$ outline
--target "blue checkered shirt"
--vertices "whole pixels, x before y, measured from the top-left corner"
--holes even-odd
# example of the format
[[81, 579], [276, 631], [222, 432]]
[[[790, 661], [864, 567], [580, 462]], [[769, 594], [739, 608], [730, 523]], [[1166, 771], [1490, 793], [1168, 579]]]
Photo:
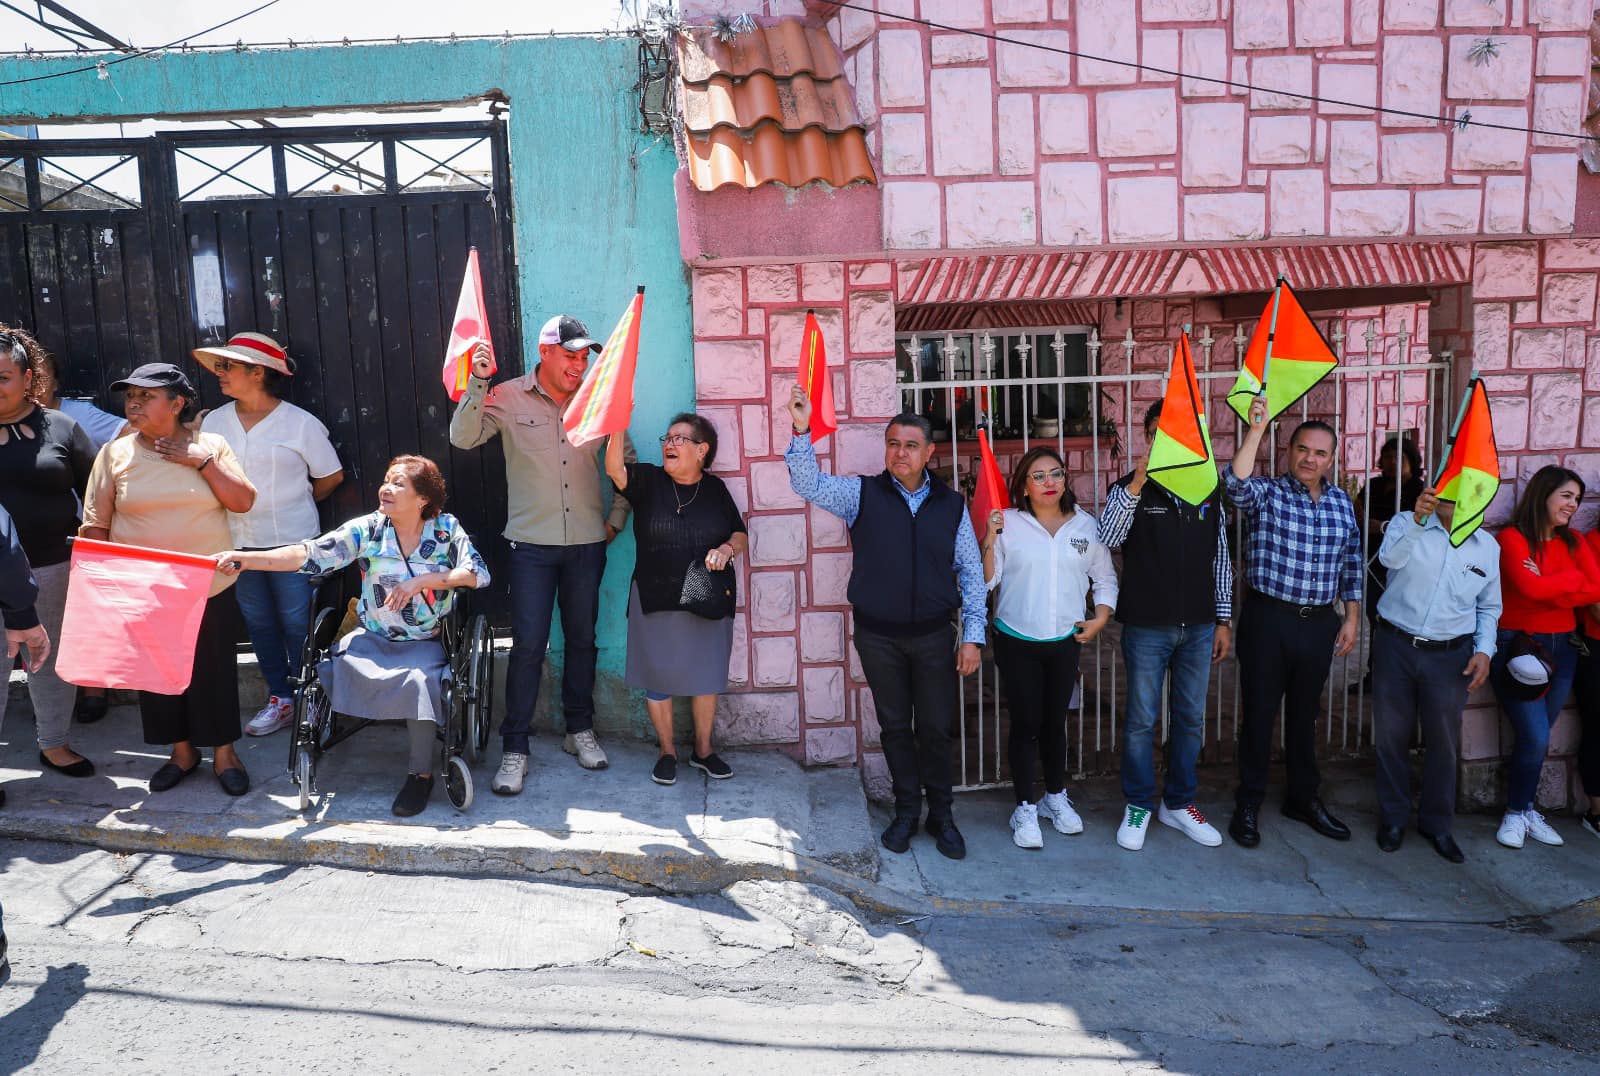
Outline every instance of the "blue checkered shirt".
[[1357, 603], [1363, 596], [1361, 540], [1353, 505], [1346, 492], [1324, 480], [1322, 495], [1314, 501], [1306, 485], [1292, 476], [1237, 478], [1230, 466], [1222, 469], [1227, 496], [1247, 519], [1246, 578], [1253, 591], [1297, 605], [1326, 605], [1338, 598]]

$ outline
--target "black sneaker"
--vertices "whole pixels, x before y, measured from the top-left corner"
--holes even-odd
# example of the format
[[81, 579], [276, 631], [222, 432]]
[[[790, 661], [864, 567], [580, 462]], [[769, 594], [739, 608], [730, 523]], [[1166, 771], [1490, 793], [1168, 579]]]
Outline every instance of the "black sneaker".
[[910, 838], [917, 832], [919, 821], [915, 815], [897, 815], [882, 833], [880, 839], [883, 846], [890, 851], [898, 854], [908, 852], [910, 845]]
[[405, 781], [392, 806], [392, 814], [401, 817], [409, 817], [419, 814], [425, 807], [431, 795], [435, 780], [433, 776], [422, 776], [415, 774], [408, 774]]
[[935, 839], [937, 850], [948, 859], [961, 860], [966, 856], [966, 846], [963, 838], [951, 817], [930, 817], [925, 824], [926, 831]]
[[714, 752], [704, 757], [699, 756], [692, 753], [689, 761], [691, 766], [704, 772], [708, 777], [719, 780], [731, 778], [733, 774], [731, 767]]
[[651, 779], [659, 785], [668, 786], [675, 784], [677, 777], [677, 760], [675, 755], [664, 754], [659, 756], [651, 774]]

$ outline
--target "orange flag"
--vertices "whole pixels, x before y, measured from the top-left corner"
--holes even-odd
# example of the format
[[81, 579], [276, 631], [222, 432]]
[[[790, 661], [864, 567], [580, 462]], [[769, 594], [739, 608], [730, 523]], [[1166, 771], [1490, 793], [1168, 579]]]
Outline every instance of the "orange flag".
[[1293, 289], [1280, 277], [1247, 348], [1238, 379], [1226, 398], [1227, 403], [1246, 423], [1253, 398], [1265, 393], [1269, 421], [1273, 420], [1299, 400], [1335, 368], [1337, 358], [1300, 303]]
[[569, 442], [576, 447], [626, 429], [630, 419], [634, 401], [634, 385], [644, 290], [641, 284], [609, 338], [599, 358], [582, 383], [567, 407], [563, 419]]
[[1445, 461], [1434, 484], [1440, 498], [1455, 503], [1449, 538], [1453, 546], [1459, 547], [1481, 524], [1487, 509], [1498, 492], [1500, 483], [1500, 468], [1489, 403], [1481, 380], [1474, 377], [1469, 385]]
[[477, 249], [470, 249], [442, 373], [444, 386], [452, 402], [458, 401], [465, 392], [471, 372], [472, 353], [479, 342], [490, 346], [491, 374], [497, 369], [486, 311]]
[[800, 371], [800, 383], [813, 405], [810, 435], [813, 445], [837, 429], [837, 419], [831, 378], [829, 373], [824, 341], [813, 310], [808, 309], [805, 318], [799, 367]]
[[216, 568], [215, 558], [79, 538], [73, 541], [69, 583], [57, 653], [56, 672], [63, 680], [77, 685], [148, 691], [168, 695], [181, 694], [190, 684], [200, 623]]
[[1197, 381], [1188, 334], [1183, 332], [1175, 349], [1168, 384], [1148, 462], [1148, 477], [1192, 505], [1199, 506], [1208, 500], [1218, 484], [1219, 476], [1210, 441], [1203, 397]]
[[988, 441], [986, 432], [980, 429], [977, 435], [980, 449], [976, 484], [970, 509], [975, 536], [981, 543], [987, 534], [990, 512], [999, 509], [1003, 510], [1012, 507], [1009, 491]]

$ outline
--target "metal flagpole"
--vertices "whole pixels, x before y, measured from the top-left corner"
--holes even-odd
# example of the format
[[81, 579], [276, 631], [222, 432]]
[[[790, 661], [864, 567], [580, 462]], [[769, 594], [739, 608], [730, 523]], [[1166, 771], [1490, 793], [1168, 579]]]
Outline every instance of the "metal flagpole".
[[1451, 430], [1445, 450], [1431, 484], [1436, 487], [1446, 469], [1472, 396], [1479, 379], [1474, 370], [1469, 376], [1468, 385]]
[[1275, 332], [1278, 315], [1281, 290], [1286, 278], [1281, 272], [1274, 287], [1272, 308], [1269, 324], [1269, 331], [1263, 365], [1260, 389], [1258, 393], [1259, 397], [1265, 398], [1267, 391]]

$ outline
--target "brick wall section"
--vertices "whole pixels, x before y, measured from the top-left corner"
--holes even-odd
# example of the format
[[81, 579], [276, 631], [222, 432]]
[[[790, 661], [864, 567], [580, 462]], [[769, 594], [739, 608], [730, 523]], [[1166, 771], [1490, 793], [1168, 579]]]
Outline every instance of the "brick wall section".
[[811, 764], [856, 764], [866, 751], [868, 773], [881, 771], [881, 756], [872, 760], [878, 737], [868, 704], [863, 718], [861, 675], [848, 642], [849, 618], [845, 590], [850, 570], [848, 535], [841, 521], [800, 501], [790, 490], [783, 454], [790, 440], [790, 421], [783, 405], [795, 381], [805, 310], [814, 309], [822, 329], [833, 375], [840, 429], [818, 447], [824, 470], [858, 475], [882, 470], [882, 427], [900, 406], [894, 376], [893, 266], [887, 260], [695, 268], [693, 278], [697, 408], [718, 427], [720, 447], [716, 467], [746, 514], [752, 546], [740, 572], [740, 601], [729, 680], [719, 716], [725, 743], [790, 745]]
[[[880, 10], [1282, 91], [1251, 91], [1020, 47], [812, 2], [840, 46], [879, 168], [884, 198], [884, 244], [890, 250], [1245, 241], [1276, 237], [1566, 234], [1573, 224], [1577, 174], [1576, 145], [1568, 138], [1466, 127], [1308, 100], [1293, 91], [1373, 106], [1575, 133], [1585, 113], [1592, 4], [1582, 0], [1318, 0], [931, 0], [880, 0]], [[1500, 47], [1486, 63], [1471, 58], [1474, 45], [1491, 35]]]

